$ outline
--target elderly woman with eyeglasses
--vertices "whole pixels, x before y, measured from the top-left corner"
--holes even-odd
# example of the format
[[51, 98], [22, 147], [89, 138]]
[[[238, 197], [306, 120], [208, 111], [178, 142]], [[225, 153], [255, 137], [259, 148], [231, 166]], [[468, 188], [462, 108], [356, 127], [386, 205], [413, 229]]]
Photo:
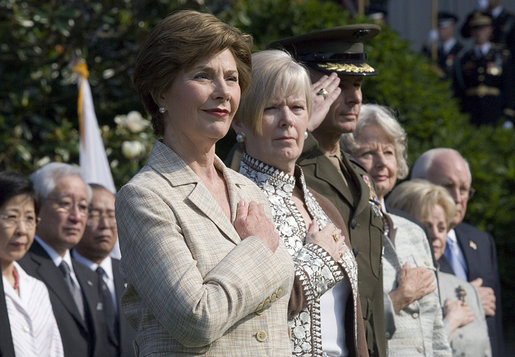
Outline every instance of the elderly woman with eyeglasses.
[[[64, 356], [61, 338], [53, 312], [47, 289], [43, 283], [27, 274], [16, 261], [23, 257], [33, 242], [36, 228], [39, 205], [36, 192], [30, 180], [22, 175], [11, 172], [0, 172], [0, 259], [5, 302], [15, 356], [31, 357], [52, 356]], [[2, 331], [2, 339], [9, 338], [9, 331]], [[6, 351], [0, 351], [6, 355], [11, 355]], [[5, 316], [1, 310], [0, 315]]]

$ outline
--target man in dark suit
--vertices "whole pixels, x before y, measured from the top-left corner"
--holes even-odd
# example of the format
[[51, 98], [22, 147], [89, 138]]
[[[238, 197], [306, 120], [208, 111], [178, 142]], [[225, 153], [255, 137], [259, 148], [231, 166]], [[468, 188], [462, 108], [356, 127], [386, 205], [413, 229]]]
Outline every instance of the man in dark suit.
[[3, 284], [3, 280], [0, 276], [0, 338], [0, 357], [14, 357], [15, 355], [10, 326], [7, 309], [4, 291]]
[[364, 41], [375, 37], [380, 31], [380, 26], [369, 24], [360, 24], [333, 28], [284, 39], [273, 43], [268, 47], [285, 49], [309, 68], [315, 94], [315, 103], [310, 123], [311, 132], [306, 139], [303, 152], [297, 163], [302, 167], [308, 186], [329, 199], [338, 209], [347, 225], [351, 243], [357, 255], [359, 289], [369, 352], [371, 356], [386, 356], [386, 340], [384, 316], [382, 259], [383, 221], [378, 199], [374, 192], [373, 181], [361, 166], [340, 149], [339, 142], [341, 134], [354, 131], [362, 101], [361, 85], [364, 77], [378, 74], [375, 70], [365, 62]]
[[45, 283], [48, 289], [52, 306], [62, 340], [65, 356], [81, 357], [104, 356], [105, 347], [103, 337], [105, 333], [102, 306], [98, 292], [98, 277], [86, 267], [72, 258], [69, 251], [82, 237], [86, 223], [90, 193], [77, 168], [63, 163], [49, 163], [32, 174], [31, 179], [40, 196], [41, 207], [39, 215], [41, 220], [37, 227], [35, 240], [29, 251], [19, 262], [26, 272]]
[[471, 192], [471, 174], [468, 163], [456, 150], [445, 148], [437, 148], [427, 151], [418, 158], [412, 170], [411, 178], [422, 178], [446, 188], [453, 198], [456, 204], [456, 214], [447, 237], [446, 251], [439, 261], [441, 271], [453, 274], [475, 285], [478, 290], [485, 313], [493, 356], [504, 356], [501, 296], [496, 247], [492, 236], [468, 224], [463, 222]]
[[115, 196], [103, 186], [96, 184], [90, 184], [92, 191], [92, 197], [89, 207], [89, 214], [84, 234], [82, 238], [72, 251], [73, 257], [98, 274], [103, 283], [100, 292], [105, 299], [103, 302], [108, 333], [109, 352], [104, 356], [120, 356], [125, 357], [136, 356], [132, 345], [135, 337], [135, 331], [130, 325], [120, 309], [121, 297], [125, 290], [125, 282], [120, 270], [120, 260], [109, 257], [117, 239], [117, 230], [115, 214]]

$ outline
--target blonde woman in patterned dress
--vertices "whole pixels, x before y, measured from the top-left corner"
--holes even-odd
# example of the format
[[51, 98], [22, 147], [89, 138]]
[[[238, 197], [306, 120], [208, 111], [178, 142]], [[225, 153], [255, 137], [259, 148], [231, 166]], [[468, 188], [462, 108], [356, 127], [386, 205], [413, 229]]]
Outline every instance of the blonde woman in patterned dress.
[[[353, 252], [348, 245], [346, 226], [335, 207], [326, 199], [307, 187], [300, 167], [294, 163], [301, 154], [312, 107], [312, 92], [310, 80], [306, 70], [285, 52], [277, 50], [268, 50], [253, 54], [252, 84], [242, 99], [233, 125], [243, 152], [240, 164], [240, 172], [256, 183], [263, 191], [270, 202], [275, 227], [295, 262], [295, 284], [290, 301], [289, 320], [293, 354], [297, 356], [367, 356], [367, 352], [357, 288], [357, 268]], [[338, 86], [337, 76], [325, 76], [321, 80], [326, 88]]]

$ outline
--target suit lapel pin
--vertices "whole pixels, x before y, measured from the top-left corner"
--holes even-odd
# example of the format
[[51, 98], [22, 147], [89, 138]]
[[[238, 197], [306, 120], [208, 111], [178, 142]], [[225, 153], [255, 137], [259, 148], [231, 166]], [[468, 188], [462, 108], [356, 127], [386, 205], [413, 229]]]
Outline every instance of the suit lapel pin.
[[473, 241], [469, 241], [469, 245], [472, 249], [477, 250], [477, 246], [475, 242]]
[[102, 302], [98, 302], [96, 307], [97, 311], [101, 311], [103, 310], [103, 306]]
[[93, 286], [93, 284], [91, 280], [87, 280], [87, 284], [90, 286]]

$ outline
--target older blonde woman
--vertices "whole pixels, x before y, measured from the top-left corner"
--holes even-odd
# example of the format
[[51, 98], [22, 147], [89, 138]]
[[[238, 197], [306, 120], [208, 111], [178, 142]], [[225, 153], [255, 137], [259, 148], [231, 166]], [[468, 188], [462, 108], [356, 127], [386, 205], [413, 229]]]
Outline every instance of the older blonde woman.
[[[454, 275], [438, 271], [438, 277], [441, 303], [444, 308], [444, 321], [450, 337], [453, 356], [476, 356], [480, 357], [491, 356], [491, 351], [484, 311], [477, 290], [469, 283], [458, 278]], [[436, 260], [442, 256], [446, 245], [446, 235], [455, 216], [455, 203], [445, 188], [420, 179], [402, 182], [391, 193], [387, 199], [389, 207], [400, 209], [410, 213], [427, 227], [431, 239]]]
[[154, 28], [141, 48], [134, 73], [134, 85], [152, 119], [155, 134], [163, 138], [155, 143], [146, 165], [118, 192], [116, 200], [116, 217], [123, 258], [122, 265], [129, 285], [122, 299], [122, 307], [137, 332], [135, 347], [138, 356], [245, 356], [252, 355], [291, 356], [287, 322], [288, 304], [294, 278], [293, 261], [273, 228], [266, 198], [255, 184], [225, 166], [215, 154], [215, 143], [226, 135], [239, 105], [241, 94], [250, 83], [251, 57], [251, 38], [213, 16], [193, 11], [181, 11], [170, 15]]
[[312, 105], [311, 83], [305, 68], [293, 60], [288, 53], [278, 50], [268, 50], [253, 54], [252, 84], [243, 98], [233, 125], [243, 149], [239, 172], [248, 177], [262, 189], [269, 201], [275, 226], [294, 260], [296, 282], [290, 310], [290, 322], [293, 351], [294, 356], [357, 356], [368, 355], [360, 312], [357, 287], [357, 268], [353, 253], [348, 245], [345, 225], [335, 207], [326, 199], [307, 187], [301, 168], [295, 164], [302, 151]]
[[397, 180], [407, 176], [408, 168], [406, 161], [406, 134], [389, 108], [372, 104], [362, 105], [355, 132], [342, 135], [341, 144], [367, 171], [374, 180], [378, 195], [373, 198], [381, 202], [386, 226], [384, 241], [383, 268], [383, 282], [385, 306], [385, 318], [387, 325], [388, 352], [390, 356], [451, 356], [448, 336], [444, 328], [436, 281], [435, 270], [428, 241], [423, 229], [416, 224], [402, 217], [385, 212], [384, 198], [394, 187]]

